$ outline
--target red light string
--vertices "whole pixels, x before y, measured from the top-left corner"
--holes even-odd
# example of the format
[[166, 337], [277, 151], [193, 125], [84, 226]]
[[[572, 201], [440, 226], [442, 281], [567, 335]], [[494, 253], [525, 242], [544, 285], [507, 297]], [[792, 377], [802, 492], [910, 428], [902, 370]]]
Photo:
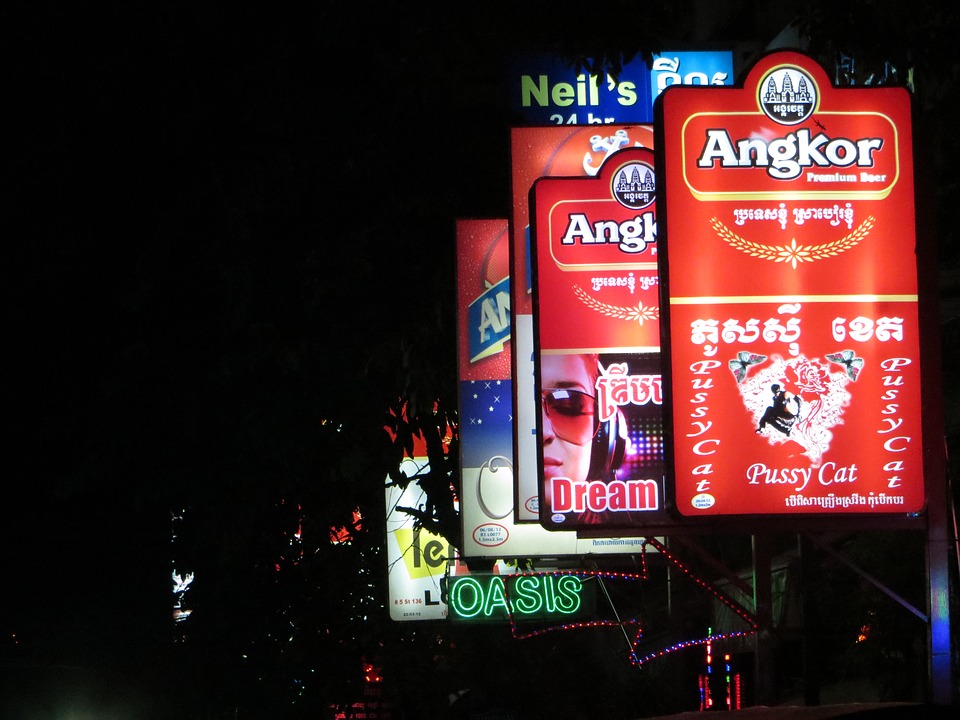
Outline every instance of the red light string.
[[[519, 641], [558, 631], [606, 627], [623, 629], [634, 624], [637, 629], [631, 644], [630, 663], [638, 667], [650, 661], [683, 649], [706, 644], [712, 641], [752, 636], [759, 626], [754, 616], [715, 587], [701, 578], [688, 568], [659, 541], [651, 537], [644, 539], [641, 551], [641, 573], [629, 573], [595, 570], [578, 570], [516, 573], [516, 576], [542, 577], [547, 576], [559, 577], [569, 575], [589, 578], [636, 581], [649, 579], [646, 553], [648, 544], [697, 585], [710, 593], [749, 625], [751, 629], [747, 631], [718, 634], [711, 634], [703, 638], [684, 641], [651, 653], [641, 658], [637, 657], [636, 650], [642, 636], [642, 628], [638, 619], [621, 621], [587, 621], [555, 625], [528, 632], [520, 632], [512, 612], [508, 612], [512, 636]], [[506, 606], [510, 607], [509, 598]]]
[[705, 581], [683, 565], [663, 544], [653, 538], [646, 538], [645, 542], [657, 548], [662, 555], [669, 560], [695, 583], [709, 592], [717, 599], [739, 616], [755, 631], [759, 625], [754, 616], [715, 587]]

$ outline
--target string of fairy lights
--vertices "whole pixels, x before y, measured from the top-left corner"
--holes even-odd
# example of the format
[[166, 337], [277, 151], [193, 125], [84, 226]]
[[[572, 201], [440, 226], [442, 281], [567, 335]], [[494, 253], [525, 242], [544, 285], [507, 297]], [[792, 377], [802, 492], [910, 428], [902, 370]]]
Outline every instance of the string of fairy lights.
[[683, 575], [716, 598], [748, 625], [749, 630], [721, 633], [710, 633], [704, 637], [688, 639], [649, 653], [642, 657], [637, 656], [637, 648], [643, 635], [643, 627], [638, 619], [614, 620], [587, 620], [555, 624], [533, 630], [521, 630], [510, 609], [509, 597], [507, 604], [511, 634], [518, 641], [561, 631], [600, 628], [619, 628], [627, 634], [629, 628], [633, 633], [630, 641], [629, 662], [638, 667], [651, 661], [681, 650], [707, 645], [717, 641], [748, 637], [756, 633], [758, 625], [756, 618], [747, 610], [726, 596], [719, 588], [700, 577], [682, 562], [662, 543], [653, 537], [644, 539], [641, 551], [641, 572], [620, 572], [600, 570], [575, 570], [529, 571], [516, 573], [513, 577], [549, 577], [558, 578], [571, 575], [586, 579], [637, 582], [649, 579], [646, 554], [648, 545], [656, 549], [659, 555], [673, 564]]

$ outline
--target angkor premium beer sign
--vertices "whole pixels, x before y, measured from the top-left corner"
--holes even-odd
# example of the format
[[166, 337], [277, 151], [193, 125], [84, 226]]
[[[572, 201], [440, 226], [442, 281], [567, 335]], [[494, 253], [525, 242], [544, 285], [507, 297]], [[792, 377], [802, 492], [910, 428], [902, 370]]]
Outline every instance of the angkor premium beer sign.
[[596, 177], [542, 177], [531, 190], [533, 221], [533, 298], [536, 345], [535, 362], [541, 525], [551, 530], [586, 527], [635, 528], [654, 522], [662, 515], [663, 441], [657, 252], [656, 189], [653, 150], [637, 147], [611, 154]]
[[676, 508], [682, 515], [845, 513], [912, 513], [924, 508], [922, 463], [917, 284], [909, 95], [903, 88], [837, 89], [817, 63], [800, 53], [782, 52], [766, 56], [751, 70], [742, 88], [668, 88], [658, 102], [657, 130], [662, 306], [669, 389], [664, 400], [673, 434], [673, 485]]

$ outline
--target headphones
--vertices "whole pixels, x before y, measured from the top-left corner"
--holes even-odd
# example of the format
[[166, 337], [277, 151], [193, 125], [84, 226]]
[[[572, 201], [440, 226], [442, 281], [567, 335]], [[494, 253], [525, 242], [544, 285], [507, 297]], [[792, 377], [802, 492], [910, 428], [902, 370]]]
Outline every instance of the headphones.
[[[627, 420], [619, 405], [612, 417], [601, 423], [599, 403], [594, 402], [594, 425], [598, 428], [590, 444], [590, 460], [587, 476], [587, 480], [600, 480], [607, 482], [616, 479], [615, 473], [622, 465], [625, 457], [628, 438]], [[594, 380], [602, 374], [602, 367], [598, 361]], [[591, 388], [595, 394], [596, 387]]]
[[[590, 465], [588, 473], [588, 479], [600, 479], [607, 481], [615, 479], [615, 472], [622, 464], [624, 459], [627, 441], [627, 422], [619, 406], [615, 414], [609, 420], [599, 423], [599, 427], [592, 444]], [[599, 407], [594, 411], [599, 414]]]

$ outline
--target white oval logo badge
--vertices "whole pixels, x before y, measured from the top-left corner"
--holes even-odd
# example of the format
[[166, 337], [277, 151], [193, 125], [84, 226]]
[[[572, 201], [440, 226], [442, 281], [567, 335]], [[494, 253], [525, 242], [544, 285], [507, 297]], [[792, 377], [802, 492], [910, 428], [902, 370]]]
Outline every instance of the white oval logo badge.
[[475, 528], [473, 532], [474, 541], [479, 545], [487, 547], [496, 547], [506, 542], [509, 537], [509, 533], [506, 527], [502, 525], [494, 523], [486, 523]]
[[697, 509], [709, 509], [715, 504], [716, 500], [711, 494], [705, 493], [701, 493], [694, 496], [691, 501], [692, 506]]

